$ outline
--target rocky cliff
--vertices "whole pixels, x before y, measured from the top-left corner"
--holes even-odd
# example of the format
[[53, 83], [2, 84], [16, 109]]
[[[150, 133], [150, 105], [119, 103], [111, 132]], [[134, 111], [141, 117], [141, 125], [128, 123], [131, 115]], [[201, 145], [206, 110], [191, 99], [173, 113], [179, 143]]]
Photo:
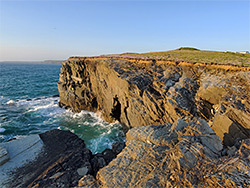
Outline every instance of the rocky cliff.
[[[94, 155], [85, 146], [84, 141], [69, 131], [51, 130], [39, 135], [32, 135], [24, 139], [16, 140], [0, 144], [0, 186], [5, 187], [85, 187], [93, 188], [106, 187], [236, 187], [246, 188], [250, 186], [250, 74], [250, 68], [230, 65], [178, 62], [149, 59], [145, 60], [130, 58], [114, 57], [71, 58], [63, 62], [58, 87], [60, 95], [60, 105], [78, 112], [84, 109], [100, 113], [108, 121], [118, 120], [127, 128], [126, 143], [115, 143], [111, 148]], [[13, 167], [11, 172], [9, 166], [13, 166], [14, 160], [21, 164]], [[26, 159], [30, 159], [28, 163]]]
[[133, 128], [127, 132], [127, 141], [125, 149], [107, 166], [101, 169], [97, 175], [97, 180], [90, 176], [84, 176], [79, 182], [79, 187], [170, 187], [245, 187], [249, 187], [250, 183], [250, 173], [249, 175], [250, 165], [249, 155], [250, 149], [250, 139], [245, 140], [235, 146], [235, 148], [227, 151], [228, 156], [223, 156], [221, 140], [214, 133], [205, 120], [199, 119], [194, 122], [187, 123], [179, 119], [172, 124], [168, 123], [163, 125], [153, 126], [146, 126]]
[[[250, 159], [249, 155], [250, 151], [250, 139], [245, 139], [235, 143], [234, 146], [224, 149], [220, 139], [210, 127], [204, 119], [199, 118], [190, 122], [186, 122], [181, 119], [177, 119], [173, 124], [169, 123], [158, 125], [143, 126], [130, 129], [127, 133], [127, 140], [125, 149], [123, 143], [115, 143], [111, 149], [107, 149], [100, 153], [93, 155], [90, 150], [85, 147], [84, 141], [69, 131], [51, 130], [39, 135], [33, 135], [5, 143], [1, 145], [10, 153], [10, 161], [4, 163], [0, 168], [1, 175], [0, 180], [0, 186], [5, 188], [20, 187], [47, 187], [51, 188], [56, 187], [82, 187], [86, 188], [115, 187], [240, 187], [247, 188], [250, 184]], [[21, 167], [13, 171], [9, 171], [10, 165], [21, 165], [17, 161], [23, 160], [25, 155], [25, 159], [33, 159]], [[40, 151], [36, 158], [29, 156], [34, 154], [34, 149]], [[18, 155], [12, 155], [11, 152], [15, 150]], [[41, 146], [38, 148], [37, 142]], [[29, 140], [29, 144], [25, 143]]]
[[245, 139], [250, 137], [250, 68], [230, 65], [209, 64], [178, 62], [151, 59], [145, 60], [129, 58], [107, 57], [103, 57], [81, 58], [73, 57], [63, 62], [58, 87], [60, 95], [60, 106], [71, 107], [74, 111], [87, 110], [101, 113], [105, 120], [109, 121], [118, 120], [128, 128], [132, 127], [150, 125], [157, 125], [165, 123], [173, 123], [179, 118], [189, 121], [195, 118], [201, 118], [207, 121], [210, 126], [223, 141], [224, 146], [233, 146], [237, 140]]

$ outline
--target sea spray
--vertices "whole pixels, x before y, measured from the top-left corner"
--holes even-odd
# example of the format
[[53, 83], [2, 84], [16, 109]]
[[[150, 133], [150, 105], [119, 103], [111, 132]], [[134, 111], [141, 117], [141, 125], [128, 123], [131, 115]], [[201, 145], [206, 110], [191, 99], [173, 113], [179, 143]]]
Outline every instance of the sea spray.
[[[86, 111], [82, 111], [79, 113], [74, 113], [71, 111], [58, 107], [59, 97], [45, 97], [41, 98], [36, 98], [28, 100], [15, 100], [17, 101], [10, 100], [3, 104], [7, 113], [8, 110], [10, 121], [3, 121], [2, 126], [6, 128], [0, 128], [0, 132], [5, 134], [3, 134], [4, 138], [0, 137], [1, 141], [7, 141], [15, 136], [22, 135], [37, 134], [53, 128], [58, 128], [64, 130], [69, 130], [77, 135], [84, 140], [87, 146], [91, 149], [93, 153], [100, 152], [107, 148], [111, 148], [113, 143], [117, 141], [124, 141], [124, 135], [121, 124], [118, 122], [112, 123], [108, 123], [101, 119], [100, 115], [95, 113]], [[8, 129], [7, 130], [7, 134], [3, 133]], [[18, 114], [13, 112], [18, 111]], [[26, 125], [22, 125], [23, 122]]]
[[1, 64], [0, 85], [0, 142], [5, 142], [15, 137], [23, 136], [33, 134], [38, 134], [53, 129], [58, 129], [69, 130], [77, 135], [84, 140], [87, 146], [91, 149], [93, 153], [100, 152], [107, 148], [111, 148], [112, 143], [124, 140], [124, 134], [122, 130], [122, 126], [118, 122], [109, 124], [101, 119], [99, 115], [92, 112], [83, 111], [79, 113], [74, 113], [69, 110], [58, 107], [59, 97], [54, 97], [58, 94], [57, 87], [57, 83], [61, 65], [25, 64]]

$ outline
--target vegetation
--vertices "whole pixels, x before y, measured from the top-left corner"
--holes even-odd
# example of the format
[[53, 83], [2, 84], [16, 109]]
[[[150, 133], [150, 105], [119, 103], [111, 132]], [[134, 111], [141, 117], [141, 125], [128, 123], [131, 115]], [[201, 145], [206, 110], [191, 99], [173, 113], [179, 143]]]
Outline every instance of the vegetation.
[[199, 52], [199, 49], [191, 47], [181, 47], [178, 49], [176, 50], [198, 50]]
[[146, 59], [167, 60], [180, 61], [184, 61], [194, 63], [222, 64], [226, 64], [244, 66], [250, 66], [250, 54], [244, 54], [228, 52], [208, 51], [203, 51], [195, 48], [187, 47], [182, 47], [176, 50], [158, 52], [140, 53], [126, 53], [117, 55], [115, 55], [119, 57], [130, 58], [137, 58]]

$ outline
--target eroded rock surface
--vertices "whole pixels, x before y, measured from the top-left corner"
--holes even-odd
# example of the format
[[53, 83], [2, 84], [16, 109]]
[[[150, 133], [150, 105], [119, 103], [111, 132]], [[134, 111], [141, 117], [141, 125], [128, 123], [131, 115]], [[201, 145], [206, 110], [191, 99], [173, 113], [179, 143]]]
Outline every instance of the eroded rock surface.
[[21, 167], [36, 159], [38, 155], [42, 152], [43, 148], [43, 143], [39, 136], [40, 135], [31, 135], [24, 137], [20, 137], [16, 139], [12, 139], [11, 141], [3, 143], [0, 143], [0, 188], [4, 188], [8, 187], [9, 183], [13, 182], [12, 177], [13, 177], [12, 172]]
[[[11, 181], [6, 183], [3, 187], [9, 188], [16, 187], [46, 187], [50, 188], [57, 187], [72, 187], [77, 186], [80, 178], [85, 175], [95, 175], [98, 170], [108, 164], [117, 155], [116, 150], [110, 149], [108, 154], [104, 152], [102, 153], [93, 155], [90, 150], [85, 147], [84, 141], [79, 138], [74, 134], [69, 131], [64, 131], [55, 129], [44, 133], [40, 134], [40, 137], [43, 143], [42, 151], [38, 157], [15, 171]], [[102, 161], [102, 166], [100, 165], [100, 161]], [[21, 148], [26, 146], [22, 146], [18, 146]], [[115, 145], [119, 145], [117, 142]]]
[[105, 58], [72, 58], [63, 62], [58, 87], [60, 95], [60, 103], [62, 106], [69, 107], [78, 112], [83, 109], [93, 111], [100, 111], [105, 119], [110, 122], [116, 119], [128, 127], [132, 127], [148, 125], [157, 125], [169, 122], [172, 123], [179, 118], [185, 119], [202, 118], [206, 120], [215, 132], [223, 141], [224, 145], [232, 147], [238, 140], [250, 138], [250, 68], [227, 65], [216, 65], [194, 64], [183, 62], [175, 62], [155, 60], [126, 59], [113, 57]]
[[172, 124], [168, 123], [163, 125], [138, 127], [130, 129], [127, 133], [127, 139], [126, 146], [120, 154], [108, 165], [100, 170], [97, 175], [97, 181], [91, 176], [84, 176], [79, 182], [79, 187], [170, 187], [248, 187], [250, 184], [250, 176], [249, 172], [250, 168], [250, 160], [249, 156], [250, 148], [250, 139], [242, 141], [242, 142], [231, 156], [222, 156], [224, 151], [220, 139], [214, 133], [206, 122], [200, 119], [190, 122], [185, 122], [180, 119]]

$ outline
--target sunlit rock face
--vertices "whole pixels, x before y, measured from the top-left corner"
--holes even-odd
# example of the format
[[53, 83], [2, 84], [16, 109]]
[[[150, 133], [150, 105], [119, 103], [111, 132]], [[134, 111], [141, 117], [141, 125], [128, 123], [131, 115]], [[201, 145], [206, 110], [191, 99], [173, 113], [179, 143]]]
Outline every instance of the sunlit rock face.
[[225, 146], [233, 146], [235, 142], [242, 139], [249, 138], [250, 134], [250, 68], [227, 65], [195, 64], [184, 62], [176, 62], [156, 60], [149, 60], [131, 59], [112, 57], [96, 57], [94, 58], [69, 58], [69, 60], [63, 62], [58, 87], [60, 95], [60, 105], [71, 108], [75, 111], [88, 110], [96, 112], [100, 112], [105, 120], [110, 122], [115, 120], [119, 121], [128, 128], [132, 127], [150, 125], [157, 125], [165, 123], [172, 123], [179, 118], [186, 120], [192, 120], [192, 118], [201, 118], [207, 121], [210, 126], [223, 142]]
[[[127, 133], [127, 139], [126, 146], [118, 156], [110, 163], [105, 167], [99, 170], [96, 179], [88, 175], [83, 177], [79, 180], [78, 187], [179, 187], [212, 187], [216, 186], [227, 187], [246, 187], [250, 185], [249, 176], [250, 165], [249, 156], [250, 140], [246, 139], [232, 151], [225, 151], [219, 138], [204, 120], [199, 119], [188, 123], [179, 119], [172, 124], [168, 123], [163, 125], [151, 126], [143, 126], [130, 129]], [[232, 154], [225, 156], [225, 152]]]

